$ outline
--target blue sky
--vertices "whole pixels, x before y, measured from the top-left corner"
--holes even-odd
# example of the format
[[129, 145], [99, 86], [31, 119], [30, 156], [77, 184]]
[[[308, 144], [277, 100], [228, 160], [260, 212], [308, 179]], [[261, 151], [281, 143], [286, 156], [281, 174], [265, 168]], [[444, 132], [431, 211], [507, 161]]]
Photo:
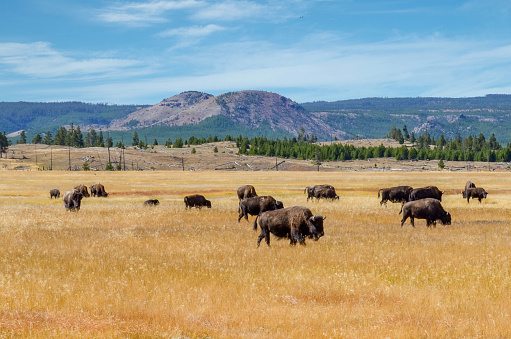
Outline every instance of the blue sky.
[[0, 6], [0, 101], [77, 101], [122, 104], [155, 104], [163, 99], [188, 90], [195, 90], [217, 95], [227, 92], [251, 89], [275, 92], [299, 102], [374, 97], [414, 97], [421, 96], [464, 97], [484, 95], [490, 93], [511, 93], [511, 1], [487, 0], [443, 1], [286, 0], [278, 1], [233, 0], [217, 1], [200, 0], [148, 1], [15, 0], [2, 2]]

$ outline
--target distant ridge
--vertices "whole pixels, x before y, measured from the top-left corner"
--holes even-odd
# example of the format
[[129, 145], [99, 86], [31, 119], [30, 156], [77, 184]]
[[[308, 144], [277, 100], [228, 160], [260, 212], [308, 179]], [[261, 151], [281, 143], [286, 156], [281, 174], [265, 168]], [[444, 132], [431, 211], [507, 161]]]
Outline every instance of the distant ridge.
[[248, 90], [242, 91], [225, 93], [216, 97], [210, 94], [193, 91], [184, 92], [163, 100], [158, 104], [135, 111], [123, 118], [114, 120], [108, 127], [109, 130], [124, 130], [137, 129], [158, 126], [180, 126], [197, 124], [208, 118], [219, 115], [225, 117], [239, 125], [256, 129], [264, 125], [269, 127], [273, 130], [281, 130], [297, 136], [301, 128], [313, 134], [326, 133], [342, 138], [344, 133], [329, 126], [292, 100], [278, 94], [262, 91]]

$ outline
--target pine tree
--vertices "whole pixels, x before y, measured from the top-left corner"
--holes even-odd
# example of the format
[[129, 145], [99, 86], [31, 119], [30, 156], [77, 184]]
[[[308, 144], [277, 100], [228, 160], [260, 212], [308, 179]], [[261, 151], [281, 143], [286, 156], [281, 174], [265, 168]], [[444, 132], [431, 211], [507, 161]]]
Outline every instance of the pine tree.
[[135, 130], [134, 132], [132, 144], [132, 146], [136, 146], [138, 145], [140, 140], [139, 139], [138, 134]]
[[47, 131], [45, 135], [43, 143], [47, 145], [51, 145], [53, 142], [53, 140], [52, 135], [50, 131]]
[[38, 144], [42, 143], [42, 138], [40, 134], [37, 134], [32, 141], [33, 144]]
[[23, 129], [20, 134], [20, 138], [18, 142], [20, 144], [26, 144], [27, 140], [25, 131]]

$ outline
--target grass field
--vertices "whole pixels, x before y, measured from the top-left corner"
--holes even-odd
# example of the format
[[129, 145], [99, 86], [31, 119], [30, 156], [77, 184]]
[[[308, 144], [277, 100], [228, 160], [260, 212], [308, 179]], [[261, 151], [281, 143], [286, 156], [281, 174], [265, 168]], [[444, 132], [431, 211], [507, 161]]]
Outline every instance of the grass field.
[[[398, 338], [511, 337], [511, 173], [489, 172], [236, 172], [208, 171], [80, 172], [2, 171], [0, 178], [0, 337], [65, 338]], [[290, 247], [288, 239], [278, 241], [272, 236], [272, 246], [256, 248], [257, 233], [252, 230], [252, 220], [237, 222], [237, 186], [252, 183], [260, 195], [271, 194], [286, 206], [305, 205], [315, 214], [325, 215], [325, 236], [316, 242], [307, 239], [307, 246]], [[453, 216], [453, 225], [427, 228], [424, 220], [416, 220], [416, 229], [408, 222], [400, 228], [399, 204], [380, 206], [377, 189], [402, 184], [418, 187], [433, 184], [446, 191], [442, 204]], [[48, 191], [54, 187], [63, 192], [80, 183], [88, 185], [101, 182], [110, 194], [107, 198], [84, 198], [80, 212], [66, 212], [62, 200], [50, 200]], [[306, 202], [305, 186], [323, 183], [335, 185], [340, 201]], [[459, 194], [468, 179], [489, 192], [488, 200], [466, 202]], [[183, 196], [193, 193], [203, 194], [212, 201], [212, 209], [185, 210]], [[161, 204], [154, 208], [142, 208], [143, 200], [158, 198]]]

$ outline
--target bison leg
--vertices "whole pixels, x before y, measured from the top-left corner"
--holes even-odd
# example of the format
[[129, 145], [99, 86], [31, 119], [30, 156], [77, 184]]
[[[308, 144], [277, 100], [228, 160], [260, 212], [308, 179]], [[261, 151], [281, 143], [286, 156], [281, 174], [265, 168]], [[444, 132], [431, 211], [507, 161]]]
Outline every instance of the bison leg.
[[412, 216], [410, 216], [411, 225], [414, 227], [415, 227], [414, 222], [414, 217]]
[[257, 222], [259, 215], [257, 215], [254, 221], [253, 225], [253, 229], [254, 231], [257, 230]]

